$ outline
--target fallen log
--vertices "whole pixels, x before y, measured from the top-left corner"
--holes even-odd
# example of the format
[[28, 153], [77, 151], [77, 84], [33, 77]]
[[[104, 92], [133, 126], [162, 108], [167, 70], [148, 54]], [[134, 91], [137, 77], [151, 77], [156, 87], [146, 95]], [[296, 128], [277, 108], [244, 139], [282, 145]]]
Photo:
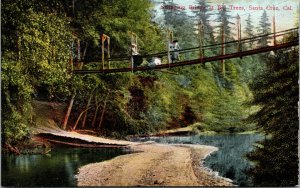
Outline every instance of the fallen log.
[[77, 138], [75, 138], [64, 136], [55, 135], [53, 134], [41, 133], [35, 136], [38, 137], [49, 142], [53, 145], [62, 145], [72, 147], [77, 147], [96, 148], [127, 148], [128, 146], [128, 144], [123, 144], [107, 143], [103, 142], [89, 141]]
[[81, 144], [73, 143], [60, 141], [48, 139], [45, 139], [49, 142], [54, 144], [55, 145], [61, 145], [75, 147], [92, 148], [127, 148], [127, 146], [117, 145], [113, 145], [112, 143], [111, 145], [105, 144], [95, 144], [97, 143], [91, 144], [83, 144], [85, 143]]

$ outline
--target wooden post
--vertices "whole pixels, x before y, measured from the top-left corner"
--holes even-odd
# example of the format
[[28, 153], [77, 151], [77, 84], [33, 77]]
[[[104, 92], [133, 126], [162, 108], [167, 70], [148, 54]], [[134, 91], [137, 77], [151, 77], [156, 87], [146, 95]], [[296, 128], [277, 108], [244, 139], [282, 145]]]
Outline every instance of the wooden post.
[[238, 13], [237, 15], [237, 38], [238, 42], [237, 49], [239, 53], [240, 51], [240, 17]]
[[202, 39], [201, 30], [201, 26], [202, 22], [200, 21], [199, 25], [198, 23], [198, 28], [199, 42], [200, 51], [199, 54], [201, 60], [202, 57]]
[[200, 58], [202, 59], [204, 56], [204, 51], [203, 47], [204, 43], [204, 30], [202, 22], [200, 22], [198, 26], [199, 34], [198, 32], [199, 36], [200, 51]]
[[275, 18], [275, 14], [273, 17], [273, 34], [274, 32], [273, 37], [273, 43], [275, 47], [276, 45], [276, 31]]
[[171, 60], [170, 47], [170, 43], [172, 42], [173, 38], [173, 32], [168, 29], [167, 32], [167, 41], [166, 39], [167, 43], [167, 53], [169, 54], [167, 54], [169, 69], [170, 67]]
[[[221, 55], [225, 55], [225, 46], [224, 42], [225, 43], [224, 25], [223, 23], [221, 30], [221, 44], [222, 42], [221, 51]], [[225, 76], [225, 64], [224, 59], [221, 60], [222, 67], [222, 71], [224, 78]]]
[[[238, 34], [237, 32], [238, 42], [238, 52], [240, 53], [242, 51], [241, 36], [241, 29], [242, 31], [241, 24], [241, 20], [239, 14], [237, 14], [237, 28], [238, 26], [237, 30]], [[239, 57], [242, 59], [242, 56]]]
[[240, 45], [240, 51], [243, 51], [242, 46], [243, 48], [241, 41], [242, 37], [242, 33], [241, 20], [240, 21], [240, 26], [239, 24], [240, 31], [239, 29], [240, 33], [240, 37], [239, 35], [240, 39], [239, 41]]
[[136, 50], [138, 53], [138, 42], [137, 35], [135, 33], [135, 38]]
[[131, 57], [131, 72], [133, 73], [134, 64], [134, 60], [132, 55]]
[[110, 69], [110, 39], [108, 36], [107, 46], [107, 50], [108, 64], [108, 69]]
[[167, 38], [166, 42], [167, 52], [167, 61], [169, 65], [169, 69], [170, 67], [171, 58], [170, 53], [170, 43], [169, 36], [169, 32], [167, 32]]
[[102, 56], [102, 71], [104, 71], [104, 64], [105, 58], [104, 60], [105, 56], [104, 49], [104, 44], [105, 38], [103, 34], [101, 37], [101, 42]]
[[134, 65], [133, 52], [133, 46], [132, 48], [133, 42], [133, 37], [134, 39], [133, 34], [132, 32], [131, 35], [131, 47], [130, 45], [131, 51], [131, 71], [133, 72]]
[[[107, 41], [107, 56], [108, 60], [110, 57], [110, 37], [104, 34], [102, 34], [101, 39], [102, 56], [102, 71], [104, 70], [105, 66], [105, 41]], [[108, 61], [108, 69], [110, 69], [110, 61], [109, 59]]]
[[81, 40], [77, 39], [77, 63], [81, 62], [80, 61], [80, 41]]

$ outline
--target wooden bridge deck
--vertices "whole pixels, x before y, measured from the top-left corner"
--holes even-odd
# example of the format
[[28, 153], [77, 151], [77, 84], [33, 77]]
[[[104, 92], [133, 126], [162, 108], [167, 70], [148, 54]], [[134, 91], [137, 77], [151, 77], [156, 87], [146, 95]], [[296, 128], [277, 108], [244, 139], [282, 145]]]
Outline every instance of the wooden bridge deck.
[[130, 68], [131, 67], [125, 68], [108, 69], [100, 70], [74, 70], [73, 73], [76, 74], [84, 74], [101, 73], [105, 74], [110, 73], [128, 72], [135, 71], [147, 71], [151, 70], [164, 69], [176, 67], [191, 65], [200, 64], [208, 62], [218, 61], [223, 59], [223, 60], [243, 57], [266, 52], [273, 51], [299, 45], [299, 43], [298, 39], [292, 41], [276, 45], [277, 46], [272, 46], [264, 47], [257, 49], [239, 52], [228, 54], [210, 57], [206, 57], [199, 59], [190, 60], [172, 63], [170, 64], [164, 64], [158, 65], [154, 67], [145, 66]]

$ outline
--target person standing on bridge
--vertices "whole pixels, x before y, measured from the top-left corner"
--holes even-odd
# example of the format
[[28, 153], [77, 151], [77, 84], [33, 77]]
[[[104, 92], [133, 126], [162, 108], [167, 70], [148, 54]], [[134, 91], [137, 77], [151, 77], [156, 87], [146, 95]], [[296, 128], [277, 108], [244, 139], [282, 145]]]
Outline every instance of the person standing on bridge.
[[143, 60], [142, 56], [138, 53], [137, 45], [134, 43], [131, 44], [131, 50], [130, 48], [132, 59], [133, 57], [133, 63], [134, 67], [136, 67], [142, 64]]
[[180, 50], [180, 47], [178, 43], [178, 40], [174, 40], [172, 46], [173, 47], [169, 49], [172, 51], [171, 57], [172, 63], [176, 60], [179, 60], [179, 52], [176, 51]]
[[131, 43], [131, 55], [136, 56], [134, 55], [139, 55], [137, 48], [137, 45], [133, 43], [132, 45]]

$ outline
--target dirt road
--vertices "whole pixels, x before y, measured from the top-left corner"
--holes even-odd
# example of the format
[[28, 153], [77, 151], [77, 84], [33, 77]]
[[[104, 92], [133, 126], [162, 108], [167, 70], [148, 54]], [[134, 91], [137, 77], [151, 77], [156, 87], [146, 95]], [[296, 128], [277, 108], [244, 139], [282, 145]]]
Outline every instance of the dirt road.
[[87, 165], [80, 168], [77, 176], [78, 182], [78, 186], [228, 186], [232, 185], [230, 180], [216, 176], [215, 174], [202, 166], [199, 161], [211, 153], [217, 150], [217, 148], [208, 146], [196, 145], [167, 145], [153, 143], [132, 145], [132, 149], [137, 153], [119, 156], [111, 160]]

